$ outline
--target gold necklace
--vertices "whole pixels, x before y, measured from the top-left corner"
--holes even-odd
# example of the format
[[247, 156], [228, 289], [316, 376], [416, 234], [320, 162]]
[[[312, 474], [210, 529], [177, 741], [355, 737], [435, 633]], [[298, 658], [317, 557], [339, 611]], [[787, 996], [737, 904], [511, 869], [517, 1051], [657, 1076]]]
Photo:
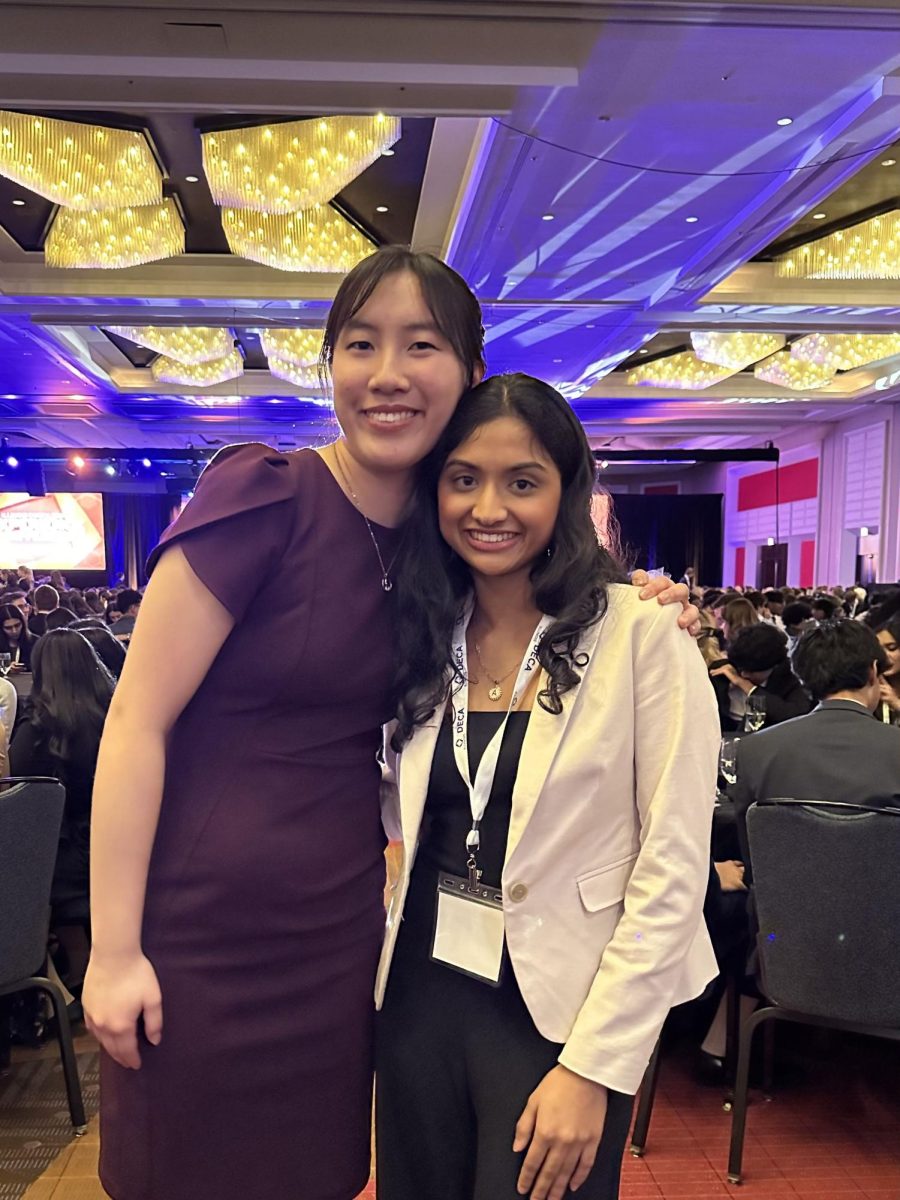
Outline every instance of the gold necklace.
[[367, 528], [375, 550], [381, 570], [381, 586], [386, 593], [393, 590], [393, 583], [390, 578], [390, 573], [396, 562], [402, 546], [402, 541], [389, 564], [385, 565], [371, 522], [361, 508], [358, 497], [351, 486], [340, 460], [336, 445], [334, 455], [335, 461], [346, 489], [355, 507], [364, 521]]
[[516, 665], [499, 678], [494, 678], [486, 666], [482, 657], [478, 642], [473, 638], [474, 646], [479, 663], [493, 685], [488, 692], [489, 699], [495, 703], [503, 698], [503, 690], [501, 685], [516, 669]]

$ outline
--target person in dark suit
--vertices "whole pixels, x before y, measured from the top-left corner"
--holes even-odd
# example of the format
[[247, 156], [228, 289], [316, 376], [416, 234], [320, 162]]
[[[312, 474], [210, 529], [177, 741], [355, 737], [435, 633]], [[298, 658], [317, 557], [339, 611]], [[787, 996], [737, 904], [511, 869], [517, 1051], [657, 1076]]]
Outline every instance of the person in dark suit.
[[721, 727], [724, 733], [742, 728], [742, 713], [748, 697], [756, 694], [764, 699], [766, 729], [809, 712], [812, 706], [809, 696], [792, 670], [787, 651], [787, 639], [784, 633], [772, 625], [761, 622], [740, 630], [728, 648], [727, 660], [712, 665], [710, 675], [719, 705]]
[[730, 787], [747, 879], [751, 873], [746, 830], [746, 811], [754, 801], [766, 798], [786, 797], [898, 806], [900, 802], [900, 730], [872, 719], [880, 697], [880, 676], [888, 660], [873, 631], [859, 622], [843, 620], [821, 624], [805, 632], [793, 653], [793, 668], [817, 704], [814, 711], [739, 741], [736, 758], [736, 783]]

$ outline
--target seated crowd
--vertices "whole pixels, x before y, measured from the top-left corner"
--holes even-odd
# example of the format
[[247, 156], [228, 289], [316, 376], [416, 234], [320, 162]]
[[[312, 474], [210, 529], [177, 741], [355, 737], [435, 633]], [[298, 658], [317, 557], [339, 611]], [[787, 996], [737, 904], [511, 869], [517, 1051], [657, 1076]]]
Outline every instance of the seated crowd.
[[[746, 809], [756, 800], [776, 795], [900, 805], [900, 587], [870, 596], [861, 587], [825, 591], [709, 589], [694, 594], [702, 616], [697, 640], [717, 699], [723, 736], [735, 740], [735, 777], [727, 792], [734, 803], [736, 843], [725, 854], [713, 852], [705, 911], [723, 978], [740, 970], [751, 944], [746, 888], [752, 877], [745, 828]], [[70, 588], [59, 572], [41, 581], [26, 566], [0, 572], [0, 775], [55, 775], [66, 787], [66, 804], [51, 898], [54, 917], [61, 926], [89, 925], [88, 869], [91, 796], [101, 732], [142, 598], [129, 588]], [[60, 935], [58, 963], [65, 982], [77, 996], [89, 947], [73, 950]], [[725, 1047], [721, 1005], [704, 1041], [705, 1057], [719, 1064]], [[30, 691], [13, 686], [30, 672]], [[4, 1052], [4, 1026], [0, 1018], [0, 1061]]]

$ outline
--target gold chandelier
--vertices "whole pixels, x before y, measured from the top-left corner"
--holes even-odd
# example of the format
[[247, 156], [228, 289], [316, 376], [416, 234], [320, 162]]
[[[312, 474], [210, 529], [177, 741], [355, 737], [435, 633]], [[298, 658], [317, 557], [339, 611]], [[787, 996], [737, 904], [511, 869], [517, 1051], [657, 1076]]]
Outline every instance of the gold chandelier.
[[292, 363], [298, 366], [309, 366], [318, 363], [322, 347], [324, 332], [320, 329], [285, 328], [283, 329], [266, 329], [260, 332], [261, 347], [268, 358], [275, 358]]
[[271, 375], [305, 389], [320, 388], [322, 384], [317, 368], [310, 365], [300, 366], [291, 361], [270, 355], [268, 359], [268, 365]]
[[0, 110], [0, 173], [52, 202], [82, 212], [158, 204], [162, 198], [162, 174], [143, 133]]
[[202, 134], [203, 168], [216, 203], [225, 208], [251, 209], [263, 213], [292, 213], [328, 202], [400, 138], [400, 120], [380, 113], [374, 116], [336, 116]]
[[52, 267], [117, 269], [143, 264], [183, 253], [185, 244], [184, 228], [174, 202], [167, 198], [160, 204], [98, 212], [79, 212], [63, 207], [59, 209], [45, 242], [45, 257], [47, 265]]
[[133, 326], [106, 326], [109, 331], [183, 364], [197, 364], [224, 357], [233, 349], [233, 339], [229, 330], [222, 328], [185, 326], [177, 327]]
[[814, 279], [900, 279], [900, 212], [894, 211], [873, 218], [805, 244], [777, 259], [777, 272], [780, 277]]
[[691, 341], [697, 357], [704, 362], [739, 371], [783, 348], [786, 340], [784, 335], [752, 332], [698, 332], [691, 332]]
[[889, 358], [900, 354], [900, 334], [880, 334], [846, 333], [831, 334], [815, 333], [802, 338], [791, 345], [791, 356], [801, 361], [841, 371], [850, 370]]
[[334, 209], [324, 205], [289, 214], [275, 214], [251, 212], [226, 207], [220, 212], [231, 252], [256, 262], [287, 271], [330, 273], [346, 273], [375, 250], [376, 246]]
[[243, 374], [243, 358], [233, 347], [228, 354], [210, 361], [188, 364], [179, 362], [170, 357], [160, 356], [151, 364], [151, 373], [155, 381], [159, 382], [203, 386], [210, 386], [237, 378]]
[[703, 390], [737, 373], [737, 369], [705, 363], [694, 352], [684, 351], [658, 359], [647, 364], [628, 370], [626, 378], [629, 385], [659, 388], [671, 388], [681, 390]]
[[802, 361], [792, 356], [789, 350], [782, 350], [757, 365], [754, 371], [755, 377], [766, 382], [792, 390], [803, 391], [814, 390], [824, 387], [833, 379], [835, 373], [833, 369]]

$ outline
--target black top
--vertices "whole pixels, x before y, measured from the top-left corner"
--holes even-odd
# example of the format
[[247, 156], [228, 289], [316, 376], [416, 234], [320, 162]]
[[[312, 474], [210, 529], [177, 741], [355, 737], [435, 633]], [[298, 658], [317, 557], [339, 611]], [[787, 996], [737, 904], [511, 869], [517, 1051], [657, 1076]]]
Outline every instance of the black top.
[[[444, 720], [437, 740], [419, 842], [416, 864], [457, 875], [466, 874], [466, 838], [472, 823], [468, 790], [456, 766], [451, 723]], [[477, 856], [483, 884], [499, 888], [504, 863], [511, 813], [513, 791], [530, 712], [511, 713], [504, 735], [489, 802], [480, 827], [481, 848]], [[472, 779], [487, 747], [503, 720], [504, 712], [470, 712], [468, 722], [468, 745], [470, 770]]]

